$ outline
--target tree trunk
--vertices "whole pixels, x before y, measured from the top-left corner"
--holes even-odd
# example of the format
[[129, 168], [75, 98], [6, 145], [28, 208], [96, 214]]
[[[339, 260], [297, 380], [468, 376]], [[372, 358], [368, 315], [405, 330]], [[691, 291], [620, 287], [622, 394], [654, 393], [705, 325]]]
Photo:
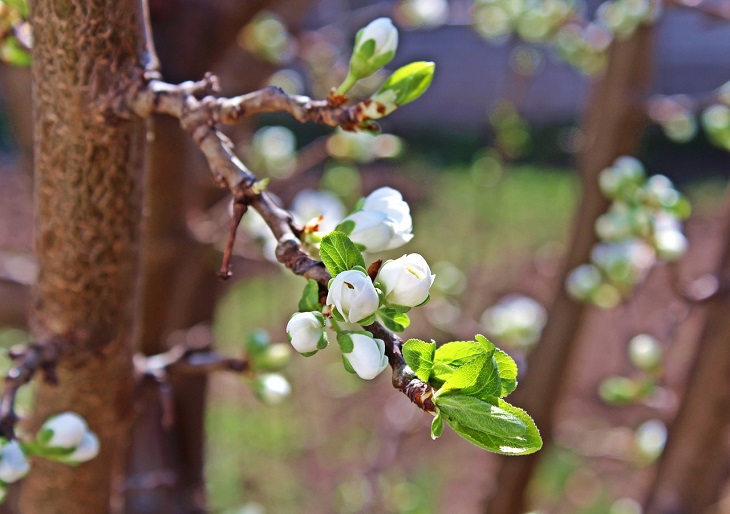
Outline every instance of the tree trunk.
[[40, 271], [35, 291], [31, 326], [35, 339], [42, 342], [58, 336], [68, 345], [58, 367], [59, 386], [39, 384], [30, 426], [34, 430], [50, 415], [70, 409], [82, 415], [100, 438], [101, 450], [99, 457], [74, 469], [37, 458], [21, 489], [20, 509], [24, 514], [99, 513], [111, 512], [116, 496], [112, 493], [120, 472], [132, 418], [133, 372], [131, 359], [133, 334], [133, 307], [137, 278], [142, 191], [141, 183], [144, 143], [144, 126], [141, 122], [105, 121], [97, 109], [105, 97], [143, 71], [144, 27], [141, 7], [136, 0], [36, 0], [31, 3], [31, 20], [35, 40], [32, 63], [36, 224], [36, 247]]
[[[648, 514], [701, 514], [709, 512], [710, 507], [718, 500], [723, 483], [728, 471], [727, 435], [730, 424], [730, 315], [730, 295], [724, 287], [719, 295], [711, 301], [686, 390], [678, 413], [670, 428], [667, 444], [658, 466], [655, 482], [647, 500], [644, 512]], [[724, 285], [730, 276], [730, 195], [726, 206], [724, 246], [717, 270], [718, 277]]]
[[[591, 249], [597, 241], [594, 229], [595, 221], [608, 208], [608, 202], [601, 193], [598, 184], [598, 173], [621, 155], [635, 153], [645, 125], [645, 116], [642, 103], [651, 81], [653, 27], [645, 26], [638, 29], [631, 38], [614, 44], [610, 51], [608, 66], [604, 75], [593, 85], [584, 119], [583, 130], [585, 141], [579, 164], [582, 188], [582, 200], [575, 217], [570, 245], [563, 262], [555, 297], [549, 309], [548, 320], [539, 343], [529, 357], [527, 373], [514, 394], [514, 403], [528, 411], [541, 431], [546, 448], [552, 440], [554, 416], [559, 397], [567, 381], [572, 354], [577, 344], [577, 335], [586, 307], [573, 301], [566, 293], [564, 283], [569, 273], [576, 267], [589, 261]], [[527, 456], [502, 458], [494, 494], [488, 501], [486, 511], [490, 514], [520, 514], [526, 511], [525, 491], [542, 452]]]

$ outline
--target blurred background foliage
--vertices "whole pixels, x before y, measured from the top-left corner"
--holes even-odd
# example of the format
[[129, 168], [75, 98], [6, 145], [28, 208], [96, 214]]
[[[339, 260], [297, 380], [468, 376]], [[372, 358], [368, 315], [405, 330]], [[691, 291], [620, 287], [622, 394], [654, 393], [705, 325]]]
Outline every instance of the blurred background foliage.
[[[428, 95], [382, 122], [383, 136], [348, 135], [270, 115], [230, 131], [240, 154], [258, 175], [271, 177], [270, 189], [285, 207], [295, 206], [300, 190], [322, 189], [350, 210], [360, 197], [385, 184], [400, 189], [413, 210], [415, 238], [406, 251], [424, 254], [437, 276], [430, 304], [415, 315], [406, 336], [446, 342], [485, 333], [517, 359], [522, 374], [528, 371], [527, 356], [538, 341], [556, 291], [562, 288], [561, 267], [583, 191], [577, 170], [580, 153], [590, 151], [584, 117], [589, 90], [604, 75], [612, 41], [629, 40], [642, 24], [657, 22], [654, 76], [644, 115], [652, 123], [642, 134], [638, 155], [649, 175], [666, 174], [689, 199], [694, 210], [684, 229], [690, 243], [683, 274], [696, 277], [711, 270], [718, 255], [725, 179], [729, 176], [730, 109], [722, 85], [730, 76], [730, 63], [723, 57], [730, 41], [730, 23], [702, 10], [667, 2], [664, 10], [641, 0], [578, 3], [560, 0], [253, 1], [204, 44], [195, 42], [217, 30], [213, 23], [231, 7], [200, 0], [180, 3], [151, 0], [151, 13], [167, 80], [194, 79], [211, 66], [220, 76], [225, 93], [236, 94], [271, 83], [290, 93], [322, 97], [345, 76], [354, 30], [379, 15], [392, 16], [401, 29], [400, 51], [391, 68], [418, 58], [437, 62], [436, 79]], [[245, 376], [221, 375], [210, 378], [205, 423], [205, 472], [211, 511], [232, 514], [315, 512], [484, 513], [484, 499], [500, 487], [495, 478], [498, 461], [448, 432], [435, 443], [428, 437], [428, 420], [390, 386], [387, 373], [368, 384], [344, 372], [338, 352], [329, 349], [308, 360], [295, 355], [284, 372], [293, 386], [293, 396], [285, 404], [266, 407], [255, 398]], [[527, 490], [531, 512], [639, 514], [677, 409], [704, 317], [673, 295], [666, 266], [658, 265], [629, 297], [612, 310], [589, 309], [582, 322], [564, 397], [557, 408], [553, 437]], [[274, 343], [287, 341], [284, 326], [296, 306], [303, 282], [267, 259], [267, 235], [248, 219], [236, 246], [235, 281], [220, 288], [213, 278], [228, 228], [228, 199], [213, 187], [197, 150], [174, 134], [158, 138], [160, 155], [170, 184], [183, 181], [188, 189], [162, 188], [151, 193], [157, 202], [181, 203], [176, 234], [184, 240], [166, 261], [178, 264], [186, 248], [195, 248], [187, 265], [156, 287], [171, 291], [152, 330], [157, 351], [190, 327], [209, 327], [220, 353], [242, 355], [250, 333], [265, 329]], [[26, 341], [25, 303], [33, 275], [28, 79], [20, 69], [3, 66], [0, 72], [3, 106], [0, 116], [0, 306], [0, 344], [5, 348]], [[384, 78], [377, 74], [351, 91], [354, 98], [370, 94]], [[715, 512], [728, 512], [727, 486]], [[188, 63], [174, 55], [192, 47]], [[26, 64], [18, 52], [6, 60]]]

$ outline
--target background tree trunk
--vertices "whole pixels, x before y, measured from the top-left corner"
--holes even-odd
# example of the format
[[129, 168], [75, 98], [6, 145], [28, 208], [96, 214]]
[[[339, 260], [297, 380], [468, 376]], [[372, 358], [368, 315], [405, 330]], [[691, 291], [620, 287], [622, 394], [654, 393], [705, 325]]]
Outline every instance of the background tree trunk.
[[[619, 156], [636, 152], [646, 121], [642, 102], [651, 83], [653, 26], [642, 26], [626, 41], [615, 43], [610, 50], [608, 65], [604, 75], [593, 85], [584, 117], [583, 128], [584, 145], [579, 162], [582, 191], [582, 199], [574, 220], [570, 245], [564, 258], [556, 289], [556, 295], [549, 309], [548, 320], [539, 343], [529, 356], [527, 372], [514, 395], [514, 403], [530, 413], [540, 430], [546, 448], [551, 443], [555, 411], [561, 393], [568, 379], [572, 354], [577, 344], [577, 333], [587, 307], [571, 299], [563, 286], [568, 275], [574, 268], [589, 261], [592, 247], [597, 241], [594, 229], [595, 221], [608, 208], [608, 200], [601, 194], [598, 183], [598, 174]], [[500, 458], [501, 466], [496, 482], [496, 490], [488, 501], [486, 512], [490, 514], [521, 514], [527, 510], [525, 492], [536, 466], [544, 451], [527, 456]]]
[[667, 444], [659, 462], [654, 484], [647, 499], [644, 512], [648, 514], [701, 514], [711, 512], [710, 507], [718, 500], [723, 483], [728, 473], [727, 435], [730, 424], [730, 315], [730, 295], [727, 290], [727, 283], [730, 278], [730, 195], [726, 203], [724, 243], [717, 271], [717, 275], [724, 287], [719, 295], [711, 300], [684, 396], [676, 418], [671, 424]]
[[141, 7], [136, 0], [37, 0], [31, 3], [31, 20], [35, 40], [32, 65], [33, 83], [35, 194], [37, 224], [36, 243], [40, 273], [35, 291], [31, 327], [35, 339], [42, 342], [59, 336], [68, 346], [58, 368], [59, 385], [38, 384], [35, 406], [30, 425], [34, 430], [50, 415], [71, 409], [84, 416], [101, 441], [100, 457], [75, 468], [38, 459], [23, 484], [19, 509], [25, 514], [44, 514], [81, 512], [108, 513], [115, 481], [119, 476], [132, 418], [133, 371], [131, 359], [133, 336], [133, 305], [137, 280], [142, 189], [141, 184], [145, 126], [139, 122], [108, 121], [99, 116], [98, 106], [104, 97], [137, 76], [143, 71], [144, 29]]

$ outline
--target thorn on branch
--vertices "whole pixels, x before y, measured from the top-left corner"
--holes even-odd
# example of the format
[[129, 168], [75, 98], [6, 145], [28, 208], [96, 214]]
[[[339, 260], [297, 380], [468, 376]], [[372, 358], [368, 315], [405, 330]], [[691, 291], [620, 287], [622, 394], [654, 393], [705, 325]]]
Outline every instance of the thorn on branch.
[[226, 280], [232, 276], [231, 263], [237, 231], [243, 217], [248, 208], [246, 204], [238, 200], [234, 200], [233, 205], [233, 212], [229, 234], [220, 269], [219, 276], [222, 280]]

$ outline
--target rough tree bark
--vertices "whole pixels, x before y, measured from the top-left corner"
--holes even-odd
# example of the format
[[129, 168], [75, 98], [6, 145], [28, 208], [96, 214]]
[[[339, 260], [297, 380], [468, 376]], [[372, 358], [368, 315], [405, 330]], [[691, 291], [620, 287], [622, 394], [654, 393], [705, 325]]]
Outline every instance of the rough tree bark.
[[34, 430], [49, 415], [71, 409], [85, 417], [102, 442], [99, 457], [75, 469], [38, 458], [22, 487], [19, 510], [25, 514], [44, 514], [82, 512], [110, 513], [110, 500], [126, 447], [132, 414], [133, 372], [132, 366], [133, 306], [138, 267], [138, 252], [142, 193], [141, 182], [144, 142], [144, 123], [103, 119], [98, 108], [103, 99], [123, 82], [141, 74], [146, 64], [142, 10], [137, 0], [37, 0], [31, 3], [31, 20], [35, 41], [32, 64], [36, 221], [36, 249], [41, 272], [35, 289], [31, 325], [34, 338], [42, 343], [58, 337], [65, 343], [65, 352], [58, 367], [59, 386], [39, 383], [30, 425]]
[[667, 444], [658, 465], [655, 481], [645, 504], [644, 513], [649, 514], [700, 514], [711, 512], [710, 507], [718, 500], [723, 483], [728, 473], [727, 435], [730, 424], [730, 315], [730, 295], [727, 290], [727, 285], [730, 280], [730, 195], [726, 203], [724, 245], [716, 273], [723, 286], [718, 295], [711, 300], [686, 389], [679, 411], [670, 428]]
[[[554, 415], [560, 395], [567, 381], [572, 354], [577, 344], [577, 333], [587, 307], [573, 301], [562, 286], [571, 270], [589, 261], [591, 249], [597, 241], [594, 230], [595, 220], [608, 208], [608, 202], [599, 191], [598, 174], [622, 154], [635, 154], [646, 122], [642, 103], [651, 81], [653, 27], [643, 25], [629, 39], [614, 44], [610, 50], [607, 71], [592, 87], [583, 124], [584, 146], [578, 163], [582, 188], [582, 199], [574, 220], [570, 244], [563, 261], [555, 296], [548, 312], [548, 320], [539, 343], [529, 356], [527, 373], [514, 395], [514, 403], [528, 411], [541, 431], [546, 447], [551, 443], [554, 424]], [[490, 514], [521, 514], [527, 510], [525, 491], [543, 451], [532, 455], [516, 458], [500, 458], [501, 464], [496, 481], [498, 486], [487, 502], [486, 512]]]

